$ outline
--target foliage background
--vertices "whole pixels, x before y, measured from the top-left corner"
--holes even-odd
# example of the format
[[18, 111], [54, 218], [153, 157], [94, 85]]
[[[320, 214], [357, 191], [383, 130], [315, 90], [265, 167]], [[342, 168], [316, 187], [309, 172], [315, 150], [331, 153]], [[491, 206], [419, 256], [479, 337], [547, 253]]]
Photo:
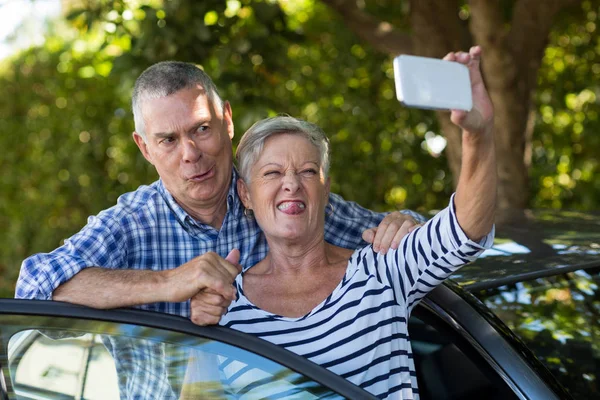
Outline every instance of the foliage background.
[[[443, 152], [435, 155], [427, 144], [439, 139], [439, 128], [432, 112], [402, 108], [395, 99], [390, 58], [369, 48], [352, 34], [337, 16], [317, 0], [206, 0], [199, 2], [179, 0], [97, 0], [78, 10], [77, 3], [52, 25], [45, 44], [22, 52], [0, 63], [0, 149], [0, 163], [3, 171], [0, 181], [0, 296], [12, 296], [21, 260], [32, 253], [51, 250], [84, 225], [87, 217], [114, 204], [118, 196], [158, 177], [131, 141], [133, 122], [129, 103], [132, 84], [142, 70], [156, 61], [171, 59], [195, 62], [203, 67], [221, 90], [221, 96], [232, 103], [237, 139], [257, 119], [283, 112], [321, 124], [332, 140], [332, 190], [373, 210], [408, 208], [424, 211], [443, 207], [453, 189]], [[532, 147], [530, 207], [596, 209], [600, 192], [598, 155], [600, 147], [599, 101], [600, 47], [597, 30], [600, 1], [583, 1], [577, 13], [562, 14], [552, 33], [538, 81], [534, 137]], [[406, 1], [378, 1], [377, 11], [400, 26], [408, 11]]]

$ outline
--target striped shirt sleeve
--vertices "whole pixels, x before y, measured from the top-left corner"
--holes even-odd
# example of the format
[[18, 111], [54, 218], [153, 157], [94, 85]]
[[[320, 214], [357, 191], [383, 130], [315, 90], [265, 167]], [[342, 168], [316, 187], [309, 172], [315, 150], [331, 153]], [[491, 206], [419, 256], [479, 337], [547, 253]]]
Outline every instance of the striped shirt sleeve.
[[404, 304], [410, 312], [415, 305], [429, 292], [462, 266], [474, 260], [486, 249], [492, 247], [495, 231], [494, 227], [478, 244], [469, 239], [461, 228], [456, 217], [453, 195], [450, 201], [450, 205], [435, 216], [423, 226], [417, 229], [403, 239], [398, 250], [389, 252], [385, 255], [377, 255], [377, 261], [378, 269], [383, 268], [396, 293], [397, 301]]

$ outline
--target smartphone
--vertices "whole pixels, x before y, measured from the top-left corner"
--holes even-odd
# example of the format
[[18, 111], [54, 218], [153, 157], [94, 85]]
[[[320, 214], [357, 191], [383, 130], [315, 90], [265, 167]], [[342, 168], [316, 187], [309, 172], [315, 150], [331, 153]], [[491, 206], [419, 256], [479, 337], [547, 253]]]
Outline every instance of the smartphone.
[[443, 109], [447, 110], [454, 109], [470, 111], [472, 107], [472, 95], [468, 68], [464, 65], [457, 62], [447, 61], [439, 59], [406, 55], [399, 55], [393, 62], [395, 83], [397, 98], [401, 103], [409, 107], [429, 109]]

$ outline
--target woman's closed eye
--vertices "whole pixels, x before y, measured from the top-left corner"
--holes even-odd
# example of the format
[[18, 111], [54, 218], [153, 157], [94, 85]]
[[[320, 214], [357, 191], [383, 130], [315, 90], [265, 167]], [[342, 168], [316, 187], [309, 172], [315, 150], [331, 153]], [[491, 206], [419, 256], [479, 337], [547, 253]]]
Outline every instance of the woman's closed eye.
[[280, 172], [276, 170], [268, 170], [263, 173], [263, 177], [276, 177], [280, 175]]
[[313, 176], [317, 174], [317, 170], [312, 168], [307, 168], [309, 169], [302, 170], [301, 173], [304, 176]]

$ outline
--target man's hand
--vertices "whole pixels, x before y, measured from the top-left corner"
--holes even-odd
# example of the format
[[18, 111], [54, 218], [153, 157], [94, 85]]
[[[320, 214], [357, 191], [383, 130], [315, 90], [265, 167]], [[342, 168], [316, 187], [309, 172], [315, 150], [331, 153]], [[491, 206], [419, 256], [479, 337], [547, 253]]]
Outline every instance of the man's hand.
[[240, 255], [238, 250], [233, 249], [225, 259], [212, 252], [201, 255], [174, 269], [165, 272], [167, 279], [166, 285], [168, 292], [166, 301], [173, 302], [180, 302], [189, 300], [202, 290], [209, 289], [222, 296], [226, 299], [233, 300], [236, 294], [232, 284], [235, 278], [241, 271], [241, 266], [238, 264]]
[[226, 293], [220, 292], [211, 286], [199, 291], [191, 297], [190, 306], [190, 318], [192, 322], [198, 325], [206, 325], [217, 324], [225, 313], [229, 306], [236, 296], [236, 290], [231, 284], [242, 269], [239, 260], [240, 256], [239, 251], [234, 249], [228, 255], [224, 260], [234, 266], [235, 270], [228, 268], [227, 270], [230, 274], [227, 280], [229, 286], [233, 292]]
[[388, 248], [397, 249], [403, 237], [419, 226], [418, 222], [411, 216], [396, 211], [389, 214], [384, 218], [378, 227], [368, 229], [363, 232], [362, 238], [367, 242], [372, 244], [375, 252], [379, 252], [383, 254], [387, 253]]
[[226, 312], [233, 299], [225, 297], [209, 289], [206, 289], [199, 292], [191, 298], [191, 313], [190, 317], [193, 323], [201, 326], [218, 324], [221, 318]]

